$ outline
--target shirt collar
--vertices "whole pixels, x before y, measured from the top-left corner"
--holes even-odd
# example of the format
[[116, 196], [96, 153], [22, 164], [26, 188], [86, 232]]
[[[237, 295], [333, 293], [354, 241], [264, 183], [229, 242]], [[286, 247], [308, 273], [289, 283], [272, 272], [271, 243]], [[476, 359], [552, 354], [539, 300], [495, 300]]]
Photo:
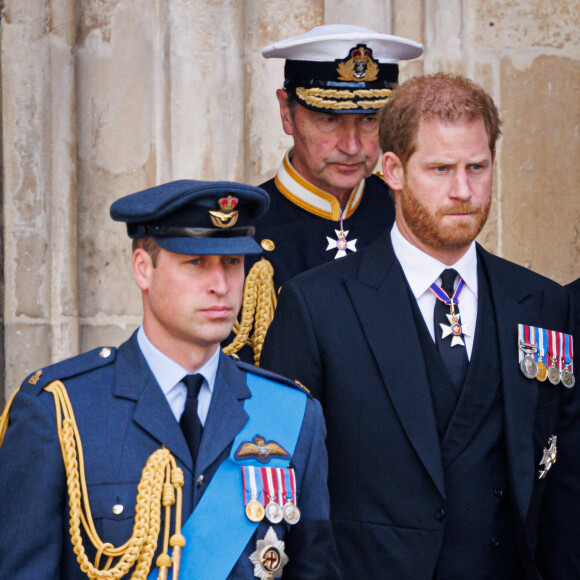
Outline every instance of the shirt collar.
[[[185, 376], [191, 373], [163, 353], [153, 345], [146, 335], [142, 326], [138, 329], [137, 338], [138, 344], [155, 378], [166, 396]], [[196, 371], [196, 373], [202, 374], [208, 385], [211, 393], [213, 392], [219, 360], [220, 348], [217, 348], [215, 353], [205, 364]]]
[[476, 297], [478, 293], [477, 266], [477, 255], [475, 242], [472, 242], [466, 253], [454, 264], [449, 266], [430, 256], [409, 242], [400, 232], [395, 221], [391, 233], [391, 239], [394, 252], [402, 268], [414, 296], [418, 298], [428, 290], [432, 283], [436, 281], [444, 269], [449, 268], [455, 269]]
[[[292, 148], [286, 154], [275, 177], [275, 183], [280, 192], [294, 204], [311, 213], [323, 218], [334, 221], [339, 221], [341, 214], [340, 203], [333, 195], [319, 188], [312, 184], [299, 174], [289, 161]], [[343, 219], [347, 219], [355, 212], [362, 199], [365, 186], [364, 178], [351, 192], [348, 203], [342, 215]]]

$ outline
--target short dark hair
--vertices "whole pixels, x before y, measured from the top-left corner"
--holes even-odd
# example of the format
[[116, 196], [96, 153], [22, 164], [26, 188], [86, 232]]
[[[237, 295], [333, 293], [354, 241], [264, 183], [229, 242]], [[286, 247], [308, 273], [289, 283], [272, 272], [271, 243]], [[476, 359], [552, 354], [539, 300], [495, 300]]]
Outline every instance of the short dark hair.
[[437, 120], [453, 123], [460, 121], [472, 122], [482, 118], [487, 133], [490, 150], [494, 151], [497, 140], [501, 134], [501, 122], [497, 108], [491, 97], [482, 87], [463, 76], [440, 73], [430, 75], [422, 75], [411, 78], [396, 89], [386, 105], [379, 110], [379, 141], [383, 154], [390, 151], [396, 154], [404, 165], [415, 151], [420, 121]]
[[156, 267], [158, 258], [161, 248], [152, 236], [146, 236], [144, 237], [134, 238], [132, 242], [132, 249], [133, 253], [140, 248], [146, 251], [150, 255], [152, 262], [153, 267]]

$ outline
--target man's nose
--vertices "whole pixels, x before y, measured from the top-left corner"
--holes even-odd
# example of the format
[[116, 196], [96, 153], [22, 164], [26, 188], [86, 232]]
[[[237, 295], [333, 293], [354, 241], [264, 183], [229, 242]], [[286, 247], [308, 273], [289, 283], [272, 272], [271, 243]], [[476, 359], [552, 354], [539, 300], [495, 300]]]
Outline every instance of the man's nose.
[[464, 201], [466, 201], [470, 199], [472, 195], [471, 183], [470, 182], [469, 177], [465, 169], [459, 169], [456, 173], [453, 186], [452, 192], [452, 196], [457, 199]]

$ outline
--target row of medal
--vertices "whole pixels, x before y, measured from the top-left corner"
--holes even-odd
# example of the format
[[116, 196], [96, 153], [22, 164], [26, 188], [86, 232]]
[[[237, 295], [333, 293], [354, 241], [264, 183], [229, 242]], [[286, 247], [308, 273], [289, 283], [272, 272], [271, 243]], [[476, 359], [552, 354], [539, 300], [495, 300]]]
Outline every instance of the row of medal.
[[519, 360], [520, 368], [525, 377], [529, 379], [536, 379], [542, 382], [548, 380], [551, 384], [556, 385], [560, 383], [567, 388], [572, 388], [576, 382], [573, 372], [573, 337], [568, 334], [527, 325], [519, 324], [518, 329]]
[[300, 521], [300, 511], [297, 505], [295, 470], [283, 468], [243, 466], [242, 471], [244, 491], [244, 502], [246, 515], [250, 521], [257, 523], [265, 519], [274, 524], [278, 524], [283, 520], [292, 526]]

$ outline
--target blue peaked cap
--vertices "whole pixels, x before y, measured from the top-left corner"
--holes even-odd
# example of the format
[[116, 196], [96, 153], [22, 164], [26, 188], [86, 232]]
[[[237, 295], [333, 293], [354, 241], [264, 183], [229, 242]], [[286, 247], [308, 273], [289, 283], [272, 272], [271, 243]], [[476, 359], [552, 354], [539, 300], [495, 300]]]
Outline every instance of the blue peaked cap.
[[113, 220], [126, 223], [129, 238], [152, 236], [163, 249], [174, 253], [224, 255], [260, 254], [262, 250], [253, 238], [255, 230], [251, 223], [267, 211], [269, 204], [269, 195], [260, 188], [240, 183], [223, 181], [215, 182], [188, 180], [179, 180], [154, 187], [120, 198], [111, 205], [110, 214]]

